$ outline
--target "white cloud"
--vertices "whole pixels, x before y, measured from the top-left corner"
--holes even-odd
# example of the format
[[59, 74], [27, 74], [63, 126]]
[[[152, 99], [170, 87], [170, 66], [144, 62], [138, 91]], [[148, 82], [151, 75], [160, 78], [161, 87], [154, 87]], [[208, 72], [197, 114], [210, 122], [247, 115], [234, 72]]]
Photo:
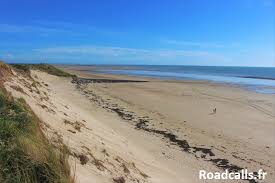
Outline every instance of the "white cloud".
[[128, 33], [124, 32], [116, 31], [112, 31], [96, 27], [90, 25], [82, 24], [78, 24], [67, 22], [42, 21], [35, 21], [30, 25], [6, 24], [1, 24], [0, 22], [0, 32], [5, 33], [31, 33], [38, 34], [42, 36], [47, 36], [51, 34], [57, 34], [61, 36], [66, 33], [66, 35], [75, 36], [77, 37], [82, 36], [88, 36], [92, 34], [107, 36], [124, 36]]
[[111, 30], [107, 30], [103, 28], [97, 27], [87, 24], [76, 23], [61, 21], [51, 21], [40, 20], [32, 22], [34, 23], [41, 26], [48, 26], [53, 27], [57, 29], [66, 30], [73, 32], [74, 34], [89, 35], [90, 33], [94, 33], [98, 34], [115, 36], [119, 35], [123, 35], [127, 34], [126, 32]]
[[9, 59], [14, 58], [14, 55], [10, 53], [3, 53], [5, 54], [1, 54], [1, 57], [5, 59]]
[[208, 59], [211, 60], [224, 60], [224, 57], [215, 53], [208, 52], [204, 51], [182, 50], [160, 49], [156, 50], [148, 49], [124, 48], [126, 47], [112, 47], [100, 46], [91, 45], [87, 46], [61, 47], [41, 48], [32, 50], [36, 53], [39, 53], [39, 55], [45, 55], [58, 57], [62, 56], [64, 59], [64, 56], [69, 58], [85, 56], [86, 57], [93, 57], [93, 56], [114, 58], [117, 57], [120, 59], [137, 60], [176, 60], [180, 61], [182, 59], [191, 58], [195, 58], [204, 60]]
[[13, 33], [63, 33], [68, 31], [66, 30], [53, 28], [40, 26], [36, 26], [22, 25], [18, 25], [4, 24], [0, 24], [0, 32]]
[[168, 44], [171, 44], [185, 46], [195, 47], [208, 48], [222, 48], [226, 46], [220, 43], [216, 43], [202, 42], [194, 42], [190, 41], [176, 40], [166, 40], [164, 41]]

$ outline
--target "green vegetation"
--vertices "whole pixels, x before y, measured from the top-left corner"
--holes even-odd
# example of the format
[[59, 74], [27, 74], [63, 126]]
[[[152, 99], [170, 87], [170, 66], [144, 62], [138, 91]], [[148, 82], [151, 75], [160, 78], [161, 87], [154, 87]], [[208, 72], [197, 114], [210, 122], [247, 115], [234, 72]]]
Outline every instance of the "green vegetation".
[[39, 125], [40, 121], [39, 120], [30, 109], [23, 99], [14, 100], [5, 90], [3, 90], [0, 85], [0, 182], [11, 183], [34, 183], [38, 182], [49, 183], [66, 183], [73, 182], [70, 176], [70, 169], [67, 160], [66, 148], [64, 147], [54, 148], [45, 137], [44, 137]]
[[74, 76], [57, 68], [52, 65], [46, 64], [12, 64], [12, 66], [16, 69], [24, 71], [25, 73], [29, 73], [29, 72], [31, 69], [38, 70], [45, 72], [52, 75], [64, 77], [70, 77]]

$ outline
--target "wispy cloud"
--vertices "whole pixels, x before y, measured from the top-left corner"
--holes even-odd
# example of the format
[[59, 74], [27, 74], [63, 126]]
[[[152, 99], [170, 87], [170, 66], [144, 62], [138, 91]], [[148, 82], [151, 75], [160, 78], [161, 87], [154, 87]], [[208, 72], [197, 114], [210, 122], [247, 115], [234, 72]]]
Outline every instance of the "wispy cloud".
[[14, 55], [10, 53], [3, 53], [5, 54], [1, 54], [1, 58], [7, 59], [11, 59], [14, 58]]
[[69, 35], [72, 36], [88, 36], [92, 34], [108, 36], [116, 36], [123, 35], [127, 34], [125, 32], [115, 31], [106, 30], [106, 29], [84, 24], [77, 24], [69, 22], [47, 21], [32, 21], [34, 22], [30, 22], [30, 25], [10, 24], [1, 24], [0, 22], [0, 32], [5, 33], [31, 33], [41, 35], [48, 35], [53, 34], [63, 36], [63, 34]]
[[75, 23], [63, 21], [50, 21], [42, 20], [38, 20], [33, 22], [34, 23], [41, 26], [46, 26], [53, 27], [57, 29], [66, 30], [73, 32], [78, 32], [78, 33], [83, 35], [93, 33], [105, 35], [125, 35], [126, 33], [127, 32], [111, 30], [100, 27], [93, 26], [88, 24], [79, 23]]
[[214, 53], [203, 51], [183, 50], [161, 49], [154, 50], [152, 49], [138, 49], [134, 48], [116, 47], [97, 46], [93, 45], [85, 46], [63, 47], [56, 47], [46, 48], [34, 49], [33, 51], [37, 53], [45, 55], [64, 56], [71, 57], [69, 58], [83, 56], [90, 57], [94, 56], [114, 58], [117, 57], [120, 59], [137, 60], [170, 60], [168, 59], [175, 60], [179, 60], [189, 58], [211, 59], [215, 59], [215, 60], [219, 59], [221, 60], [226, 59], [219, 55]]
[[197, 47], [204, 48], [221, 48], [225, 47], [225, 45], [220, 43], [216, 43], [204, 42], [195, 42], [191, 41], [177, 40], [165, 40], [164, 42], [168, 44], [171, 44], [181, 46]]
[[63, 33], [68, 31], [63, 29], [59, 29], [48, 27], [39, 26], [21, 25], [3, 24], [0, 24], [0, 32], [11, 33]]

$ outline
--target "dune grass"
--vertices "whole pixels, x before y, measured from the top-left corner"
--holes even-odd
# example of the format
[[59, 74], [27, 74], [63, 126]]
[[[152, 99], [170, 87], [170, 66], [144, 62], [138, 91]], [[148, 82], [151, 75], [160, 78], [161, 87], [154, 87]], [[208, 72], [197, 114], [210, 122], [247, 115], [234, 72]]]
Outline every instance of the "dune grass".
[[0, 85], [0, 182], [11, 183], [34, 183], [38, 182], [49, 183], [67, 183], [74, 182], [70, 176], [70, 168], [67, 161], [67, 155], [64, 147], [54, 148], [44, 136], [39, 125], [39, 119], [37, 118], [23, 99], [14, 100]]
[[45, 72], [52, 75], [64, 77], [70, 77], [74, 76], [57, 68], [52, 65], [46, 64], [12, 64], [13, 67], [17, 69], [26, 72], [24, 73], [28, 73], [31, 69], [38, 70]]

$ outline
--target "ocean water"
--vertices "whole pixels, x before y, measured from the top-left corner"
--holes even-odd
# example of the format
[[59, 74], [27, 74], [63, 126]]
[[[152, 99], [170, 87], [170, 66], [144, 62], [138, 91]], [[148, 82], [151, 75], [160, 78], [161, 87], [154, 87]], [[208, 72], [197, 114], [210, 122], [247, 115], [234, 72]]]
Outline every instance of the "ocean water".
[[226, 83], [238, 85], [257, 92], [271, 94], [275, 94], [275, 67], [242, 67], [208, 66], [151, 66], [146, 65], [134, 66], [125, 65], [123, 66], [96, 66], [96, 72], [105, 73], [130, 75], [148, 77], [152, 77], [168, 79], [178, 79], [205, 80], [220, 83]]

